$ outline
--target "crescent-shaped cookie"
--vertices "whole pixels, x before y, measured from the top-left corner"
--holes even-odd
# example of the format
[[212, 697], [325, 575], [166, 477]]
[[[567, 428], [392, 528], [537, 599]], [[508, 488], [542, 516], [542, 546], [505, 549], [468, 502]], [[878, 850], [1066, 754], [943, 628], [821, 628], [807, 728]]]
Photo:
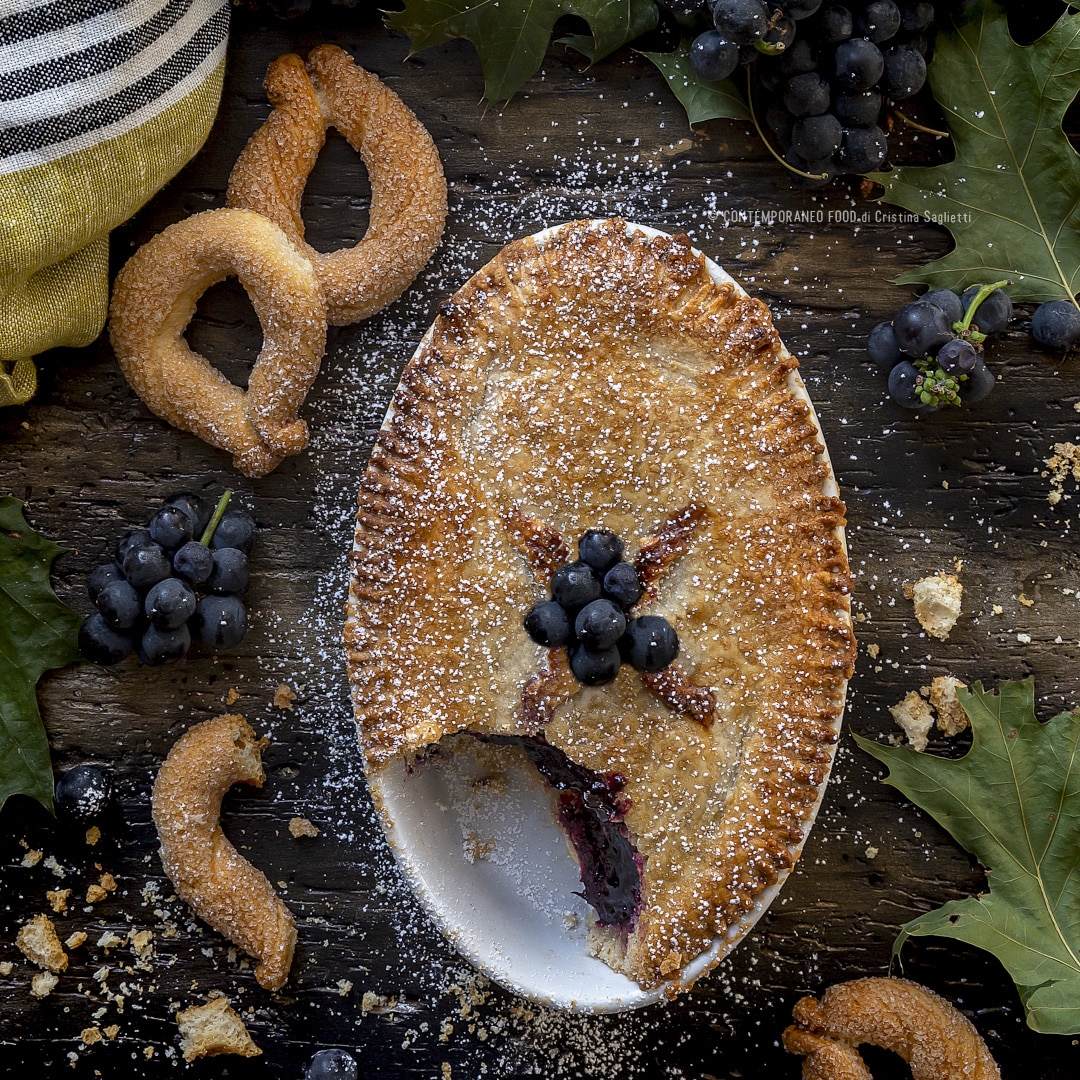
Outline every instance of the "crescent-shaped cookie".
[[227, 790], [236, 782], [261, 786], [265, 778], [260, 752], [262, 744], [242, 716], [225, 714], [195, 725], [177, 740], [159, 770], [152, 792], [152, 815], [159, 834], [162, 866], [177, 892], [200, 918], [259, 961], [254, 972], [261, 986], [275, 991], [287, 981], [297, 937], [294, 919], [264, 874], [243, 857], [225, 836], [220, 824], [221, 802]]

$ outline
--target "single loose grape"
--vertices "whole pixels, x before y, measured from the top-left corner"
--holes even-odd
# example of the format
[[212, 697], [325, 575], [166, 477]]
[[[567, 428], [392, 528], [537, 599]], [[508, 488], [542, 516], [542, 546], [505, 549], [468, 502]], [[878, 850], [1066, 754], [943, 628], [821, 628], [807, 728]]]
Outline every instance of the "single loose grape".
[[151, 624], [161, 630], [175, 630], [185, 623], [194, 614], [197, 602], [195, 593], [188, 583], [179, 578], [170, 577], [154, 585], [147, 593], [144, 604], [145, 613]]
[[881, 322], [872, 329], [867, 340], [867, 353], [872, 362], [884, 371], [889, 372], [906, 357], [899, 347], [891, 322]]
[[194, 531], [194, 524], [187, 512], [179, 507], [167, 506], [156, 512], [149, 524], [149, 530], [152, 540], [167, 551], [174, 551], [192, 539]]
[[525, 616], [524, 625], [526, 632], [533, 641], [540, 645], [551, 648], [562, 646], [570, 640], [572, 628], [571, 620], [565, 608], [554, 600], [547, 600], [534, 605]]
[[604, 650], [616, 645], [626, 628], [626, 617], [619, 607], [610, 600], [602, 598], [593, 601], [580, 610], [575, 620], [574, 629], [577, 638], [585, 648], [596, 651]]
[[[988, 335], [999, 333], [1005, 330], [1013, 315], [1013, 307], [1011, 299], [1003, 289], [997, 288], [983, 299], [973, 316], [972, 323], [983, 333]], [[975, 285], [966, 289], [961, 298], [964, 307], [966, 311], [979, 291], [981, 286]]]
[[610, 529], [591, 529], [584, 533], [578, 544], [579, 559], [587, 564], [601, 575], [621, 559], [623, 551], [622, 540]]
[[238, 596], [219, 596], [211, 594], [199, 600], [195, 613], [190, 623], [191, 629], [198, 641], [216, 651], [234, 647], [242, 640], [247, 628], [247, 614], [246, 607]]
[[58, 815], [86, 824], [101, 816], [112, 802], [114, 791], [111, 770], [103, 764], [83, 763], [65, 770], [58, 778], [55, 785], [56, 808]]
[[730, 76], [739, 65], [739, 48], [737, 44], [728, 40], [717, 30], [711, 29], [699, 34], [692, 43], [689, 51], [689, 61], [694, 74], [700, 79], [707, 82], [724, 80]]
[[937, 364], [947, 374], [955, 376], [966, 375], [973, 369], [979, 357], [977, 349], [967, 340], [959, 339], [954, 339], [942, 346], [936, 357]]
[[959, 322], [964, 318], [965, 308], [958, 294], [951, 290], [946, 289], [930, 290], [921, 297], [921, 301], [933, 304], [938, 307], [944, 312], [951, 323]]
[[79, 651], [86, 660], [99, 664], [111, 666], [119, 663], [134, 651], [134, 640], [131, 635], [114, 629], [108, 625], [100, 613], [96, 612], [82, 622], [78, 636]]
[[135, 626], [142, 614], [142, 600], [136, 589], [127, 581], [122, 579], [108, 583], [99, 593], [95, 601], [95, 606], [109, 626], [116, 630], [126, 630]]
[[675, 658], [679, 650], [679, 642], [675, 630], [667, 620], [658, 616], [642, 616], [628, 623], [623, 643], [627, 660], [635, 669], [645, 672], [655, 672], [667, 667]]
[[173, 570], [180, 577], [194, 584], [202, 584], [209, 578], [214, 564], [213, 555], [209, 548], [197, 541], [192, 540], [182, 546], [173, 556]]
[[551, 591], [553, 599], [568, 609], [579, 608], [600, 597], [601, 586], [592, 567], [581, 560], [561, 567], [553, 574], [551, 582]]
[[996, 383], [996, 379], [982, 358], [979, 358], [969, 374], [967, 379], [960, 384], [959, 395], [963, 402], [972, 404], [982, 401], [991, 393]]
[[591, 650], [579, 645], [571, 649], [570, 660], [571, 669], [577, 680], [587, 686], [597, 686], [613, 681], [621, 665], [620, 651], [617, 645], [601, 650]]
[[609, 569], [604, 576], [602, 583], [602, 594], [627, 610], [639, 601], [645, 592], [637, 571], [633, 565], [623, 562], [619, 562]]
[[246, 553], [236, 548], [221, 547], [213, 551], [211, 572], [206, 582], [206, 587], [210, 592], [223, 595], [243, 593], [247, 587], [250, 571], [249, 563]]
[[157, 666], [183, 658], [189, 651], [191, 644], [191, 634], [187, 624], [171, 629], [160, 629], [153, 625], [148, 626], [144, 631], [136, 646], [137, 656], [142, 663], [148, 666]]
[[902, 407], [915, 410], [923, 409], [924, 405], [919, 396], [919, 390], [921, 386], [921, 374], [910, 360], [904, 360], [893, 368], [889, 375], [888, 388], [889, 393], [894, 402]]
[[893, 326], [898, 346], [905, 353], [914, 358], [921, 358], [933, 354], [954, 336], [951, 324], [942, 309], [933, 304], [920, 300], [903, 306], [894, 317]]
[[1080, 341], [1080, 312], [1075, 303], [1062, 299], [1044, 302], [1037, 308], [1032, 317], [1031, 332], [1036, 343], [1045, 348], [1055, 350], [1067, 350]]

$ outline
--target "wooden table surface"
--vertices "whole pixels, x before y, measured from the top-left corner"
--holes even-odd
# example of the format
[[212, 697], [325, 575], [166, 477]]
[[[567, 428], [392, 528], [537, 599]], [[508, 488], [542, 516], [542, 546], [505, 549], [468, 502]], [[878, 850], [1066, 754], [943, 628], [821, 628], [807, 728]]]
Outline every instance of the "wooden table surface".
[[[627, 52], [585, 71], [576, 55], [554, 46], [544, 69], [507, 108], [484, 107], [478, 61], [464, 41], [408, 58], [408, 42], [371, 17], [340, 11], [287, 24], [236, 15], [220, 117], [202, 153], [114, 238], [115, 266], [168, 223], [221, 204], [234, 156], [268, 112], [260, 81], [273, 56], [335, 41], [390, 84], [416, 112], [438, 143], [450, 186], [450, 215], [441, 249], [403, 298], [365, 323], [331, 332], [325, 363], [305, 408], [313, 444], [264, 480], [245, 481], [225, 456], [153, 417], [124, 382], [106, 343], [46, 357], [40, 395], [26, 408], [0, 411], [0, 492], [25, 500], [32, 525], [70, 550], [56, 565], [53, 582], [61, 598], [86, 613], [84, 579], [125, 529], [143, 525], [162, 495], [183, 487], [213, 496], [231, 485], [260, 524], [250, 592], [252, 627], [235, 654], [150, 669], [129, 660], [113, 672], [82, 663], [45, 678], [38, 695], [57, 770], [88, 759], [112, 764], [120, 795], [97, 845], [17, 799], [0, 816], [0, 963], [0, 1069], [5, 1075], [156, 1076], [184, 1072], [174, 1012], [218, 990], [240, 1007], [264, 1056], [195, 1062], [191, 1076], [298, 1077], [315, 1049], [348, 1047], [368, 1077], [798, 1077], [800, 1064], [778, 1045], [795, 1000], [845, 978], [886, 974], [897, 927], [918, 913], [984, 888], [983, 872], [934, 823], [879, 780], [881, 770], [851, 741], [850, 732], [883, 738], [896, 731], [887, 708], [940, 673], [970, 682], [1034, 676], [1042, 718], [1080, 701], [1075, 481], [1052, 507], [1044, 460], [1075, 433], [1080, 395], [1078, 363], [1034, 352], [1026, 331], [1027, 308], [990, 350], [1001, 384], [980, 406], [918, 418], [886, 402], [882, 377], [862, 358], [866, 332], [912, 295], [889, 279], [948, 250], [945, 232], [878, 209], [842, 182], [813, 192], [796, 187], [744, 123], [713, 121], [693, 131], [652, 66]], [[860, 650], [836, 766], [813, 834], [781, 897], [732, 956], [679, 1001], [627, 1014], [594, 1018], [547, 1012], [486, 983], [440, 938], [398, 877], [364, 791], [339, 643], [354, 492], [400, 369], [445, 297], [508, 241], [562, 220], [616, 214], [689, 237], [771, 307], [818, 409], [847, 507]], [[266, 737], [267, 785], [227, 797], [226, 832], [276, 882], [300, 925], [294, 976], [280, 995], [260, 990], [249, 964], [175, 898], [161, 868], [148, 800], [154, 773], [171, 745], [189, 725], [223, 711], [234, 692], [238, 710]], [[994, 958], [943, 940], [918, 939], [903, 950], [904, 973], [956, 1001], [984, 1035], [1007, 1077], [1075, 1077], [1080, 1058], [1076, 1040], [1030, 1033], [1014, 987]], [[366, 227], [367, 179], [355, 155], [335, 136], [311, 177], [304, 204], [310, 239], [324, 250], [357, 241]], [[261, 339], [243, 291], [226, 282], [201, 301], [191, 340], [241, 382]], [[53, 916], [62, 935], [88, 933], [53, 993], [38, 1002], [28, 992], [33, 969], [14, 946], [15, 933], [57, 887], [74, 890], [67, 913]], [[964, 616], [946, 642], [921, 633], [902, 584], [963, 561]], [[105, 871], [118, 886], [102, 903], [80, 900]], [[878, 1078], [906, 1075], [890, 1056], [869, 1055]], [[293, 838], [286, 825], [294, 815], [316, 824], [318, 836]], [[140, 960], [129, 938], [151, 930], [152, 952]], [[291, 711], [273, 705], [281, 683], [297, 693]], [[100, 1044], [83, 1043], [88, 1028], [110, 1032]], [[924, 137], [904, 152], [933, 154]]]

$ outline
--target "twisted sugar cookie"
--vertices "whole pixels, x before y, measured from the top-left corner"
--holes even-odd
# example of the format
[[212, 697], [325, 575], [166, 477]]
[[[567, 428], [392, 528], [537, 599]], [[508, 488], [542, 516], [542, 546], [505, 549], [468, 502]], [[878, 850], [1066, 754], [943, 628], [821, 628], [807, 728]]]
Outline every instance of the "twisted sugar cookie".
[[152, 816], [159, 833], [162, 864], [177, 893], [206, 923], [260, 961], [255, 969], [256, 978], [265, 989], [278, 990], [287, 980], [297, 936], [293, 918], [265, 876], [240, 855], [224, 835], [219, 824], [222, 797], [232, 784], [241, 782], [261, 786], [265, 778], [260, 755], [261, 743], [243, 717], [229, 713], [198, 724], [183, 735], [170, 750], [156, 778], [152, 795]]
[[[234, 465], [247, 476], [263, 476], [308, 444], [307, 424], [296, 415], [319, 370], [326, 339], [325, 304], [312, 266], [275, 224], [250, 210], [222, 209], [199, 213], [164, 230], [136, 252], [117, 276], [110, 313], [110, 336], [120, 367], [136, 392], [152, 411], [172, 424], [234, 454]], [[247, 292], [263, 328], [264, 341], [249, 378], [248, 391], [242, 391], [189, 346], [183, 335], [200, 296], [213, 284], [235, 273]]]
[[918, 984], [899, 978], [861, 978], [829, 987], [820, 1000], [808, 996], [797, 1002], [792, 1013], [797, 1024], [788, 1027], [782, 1036], [786, 1050], [804, 1057], [802, 1080], [873, 1080], [856, 1048], [864, 1042], [895, 1052], [910, 1066], [913, 1080], [1000, 1080], [1000, 1072], [975, 1027], [949, 1002]]
[[[312, 262], [326, 298], [329, 323], [342, 326], [366, 318], [400, 296], [425, 265], [441, 238], [447, 212], [447, 190], [441, 162], [430, 135], [400, 98], [373, 75], [354, 64], [348, 54], [336, 46], [323, 45], [311, 52], [306, 65], [298, 55], [284, 55], [270, 63], [264, 85], [274, 111], [254, 134], [234, 165], [228, 184], [228, 205], [254, 210], [273, 220]], [[369, 226], [362, 240], [352, 248], [321, 254], [306, 244], [300, 204], [307, 178], [324, 144], [328, 126], [334, 126], [361, 157], [367, 169], [371, 188]]]

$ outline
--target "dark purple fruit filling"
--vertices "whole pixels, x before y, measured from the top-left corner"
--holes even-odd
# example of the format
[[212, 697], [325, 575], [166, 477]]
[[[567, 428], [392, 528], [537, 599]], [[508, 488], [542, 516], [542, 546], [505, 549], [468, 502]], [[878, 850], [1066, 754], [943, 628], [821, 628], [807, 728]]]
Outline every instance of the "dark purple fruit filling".
[[623, 793], [625, 780], [616, 774], [598, 774], [576, 763], [542, 737], [489, 735], [479, 737], [489, 743], [520, 747], [546, 783], [558, 792], [558, 818], [577, 854], [583, 890], [581, 895], [595, 910], [599, 925], [630, 932], [642, 905], [641, 858], [632, 845], [623, 819], [630, 803]]

